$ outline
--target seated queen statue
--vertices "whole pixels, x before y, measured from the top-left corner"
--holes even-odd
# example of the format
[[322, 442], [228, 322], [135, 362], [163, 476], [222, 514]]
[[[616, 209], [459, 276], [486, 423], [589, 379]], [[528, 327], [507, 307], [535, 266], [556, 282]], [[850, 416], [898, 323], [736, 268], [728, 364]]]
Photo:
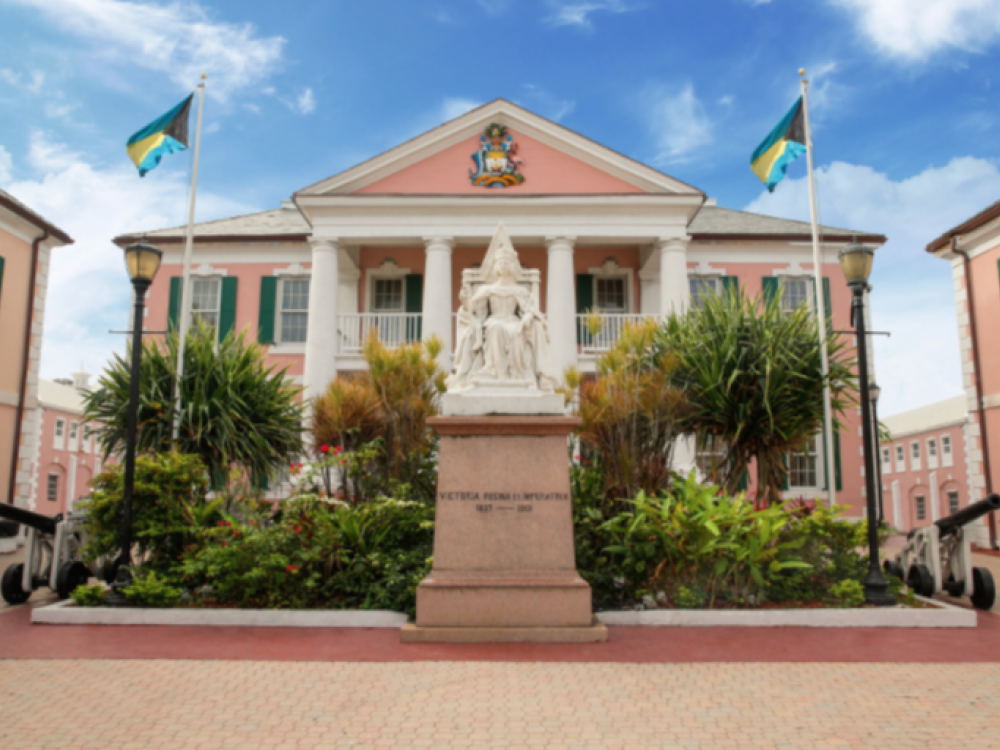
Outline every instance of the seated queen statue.
[[547, 324], [530, 289], [521, 282], [525, 275], [502, 223], [494, 237], [481, 270], [472, 269], [473, 277], [467, 276], [460, 293], [460, 307], [457, 317], [457, 343], [454, 362], [454, 371], [447, 381], [448, 393], [503, 393], [514, 395], [518, 393], [554, 393], [556, 381], [549, 371], [548, 356], [549, 336]]

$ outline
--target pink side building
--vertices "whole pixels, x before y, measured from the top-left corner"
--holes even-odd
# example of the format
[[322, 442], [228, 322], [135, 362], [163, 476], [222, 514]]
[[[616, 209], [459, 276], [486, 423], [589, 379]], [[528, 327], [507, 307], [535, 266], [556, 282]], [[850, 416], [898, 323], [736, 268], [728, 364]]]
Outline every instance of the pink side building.
[[881, 473], [885, 519], [893, 527], [903, 532], [925, 526], [957, 511], [972, 501], [967, 453], [969, 421], [966, 396], [958, 396], [884, 418], [882, 422], [890, 430], [892, 440], [881, 444]]

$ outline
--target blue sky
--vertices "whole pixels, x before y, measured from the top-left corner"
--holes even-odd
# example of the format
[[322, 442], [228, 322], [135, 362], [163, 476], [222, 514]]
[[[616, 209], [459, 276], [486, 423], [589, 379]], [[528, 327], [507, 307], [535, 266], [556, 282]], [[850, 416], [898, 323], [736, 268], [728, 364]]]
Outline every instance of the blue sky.
[[183, 223], [190, 159], [173, 156], [141, 181], [123, 151], [128, 136], [185, 97], [204, 70], [209, 78], [199, 195], [199, 220], [274, 207], [295, 191], [500, 95], [706, 191], [723, 206], [808, 219], [804, 158], [774, 194], [767, 195], [748, 168], [749, 154], [797, 97], [799, 67], [806, 67], [813, 82], [811, 109], [818, 164], [821, 218], [825, 223], [887, 234], [891, 242], [877, 255], [873, 299], [874, 327], [894, 334], [875, 343], [885, 414], [960, 393], [961, 384], [950, 268], [922, 252], [928, 241], [1000, 197], [998, 95], [1000, 84], [1000, 0], [420, 0], [255, 2], [230, 0], [164, 3], [115, 0], [0, 0], [0, 184], [69, 232], [79, 243], [59, 253], [53, 267], [42, 368], [44, 377], [63, 376], [83, 362], [94, 373], [122, 342], [105, 331], [124, 326], [129, 290], [112, 237], [124, 231]]

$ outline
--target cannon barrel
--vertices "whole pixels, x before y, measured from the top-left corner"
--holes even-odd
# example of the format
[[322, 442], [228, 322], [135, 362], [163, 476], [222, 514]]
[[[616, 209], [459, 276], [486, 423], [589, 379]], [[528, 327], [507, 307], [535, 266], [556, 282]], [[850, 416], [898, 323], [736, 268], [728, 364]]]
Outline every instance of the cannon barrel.
[[62, 519], [61, 514], [53, 517], [40, 514], [6, 503], [0, 503], [0, 517], [19, 523], [42, 532], [54, 535], [58, 524]]
[[1000, 510], [1000, 495], [993, 493], [986, 498], [935, 522], [939, 529], [940, 536], [944, 537], [952, 533], [957, 529], [966, 525], [994, 511]]

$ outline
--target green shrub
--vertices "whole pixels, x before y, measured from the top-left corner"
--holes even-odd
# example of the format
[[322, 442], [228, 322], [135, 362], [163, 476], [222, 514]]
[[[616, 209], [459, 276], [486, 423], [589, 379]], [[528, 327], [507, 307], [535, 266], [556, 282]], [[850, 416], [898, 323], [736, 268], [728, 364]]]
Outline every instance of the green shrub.
[[[199, 529], [209, 526], [219, 518], [220, 501], [205, 501], [208, 488], [208, 474], [198, 456], [164, 453], [151, 456], [139, 455], [136, 460], [133, 496], [133, 539], [136, 545], [134, 559], [153, 569], [164, 572], [177, 565], [185, 549], [199, 541]], [[82, 553], [86, 559], [92, 560], [104, 555], [116, 558], [121, 549], [121, 518], [124, 487], [124, 466], [113, 466], [94, 479], [92, 495], [79, 501], [78, 508], [88, 514], [83, 528], [89, 539]]]
[[80, 607], [99, 607], [104, 606], [106, 591], [104, 586], [100, 584], [88, 585], [84, 584], [79, 586], [70, 593], [70, 597], [75, 604]]
[[167, 581], [157, 576], [156, 572], [152, 570], [147, 571], [137, 570], [132, 584], [124, 589], [125, 596], [129, 604], [142, 607], [165, 608], [175, 606], [181, 598], [181, 591], [173, 586]]
[[677, 608], [684, 609], [697, 609], [703, 607], [705, 603], [705, 598], [702, 592], [696, 589], [689, 589], [687, 586], [679, 586], [675, 595], [675, 601]]
[[831, 597], [843, 607], [858, 607], [865, 603], [864, 589], [862, 585], [859, 581], [851, 579], [846, 579], [835, 584], [831, 587], [830, 592]]

